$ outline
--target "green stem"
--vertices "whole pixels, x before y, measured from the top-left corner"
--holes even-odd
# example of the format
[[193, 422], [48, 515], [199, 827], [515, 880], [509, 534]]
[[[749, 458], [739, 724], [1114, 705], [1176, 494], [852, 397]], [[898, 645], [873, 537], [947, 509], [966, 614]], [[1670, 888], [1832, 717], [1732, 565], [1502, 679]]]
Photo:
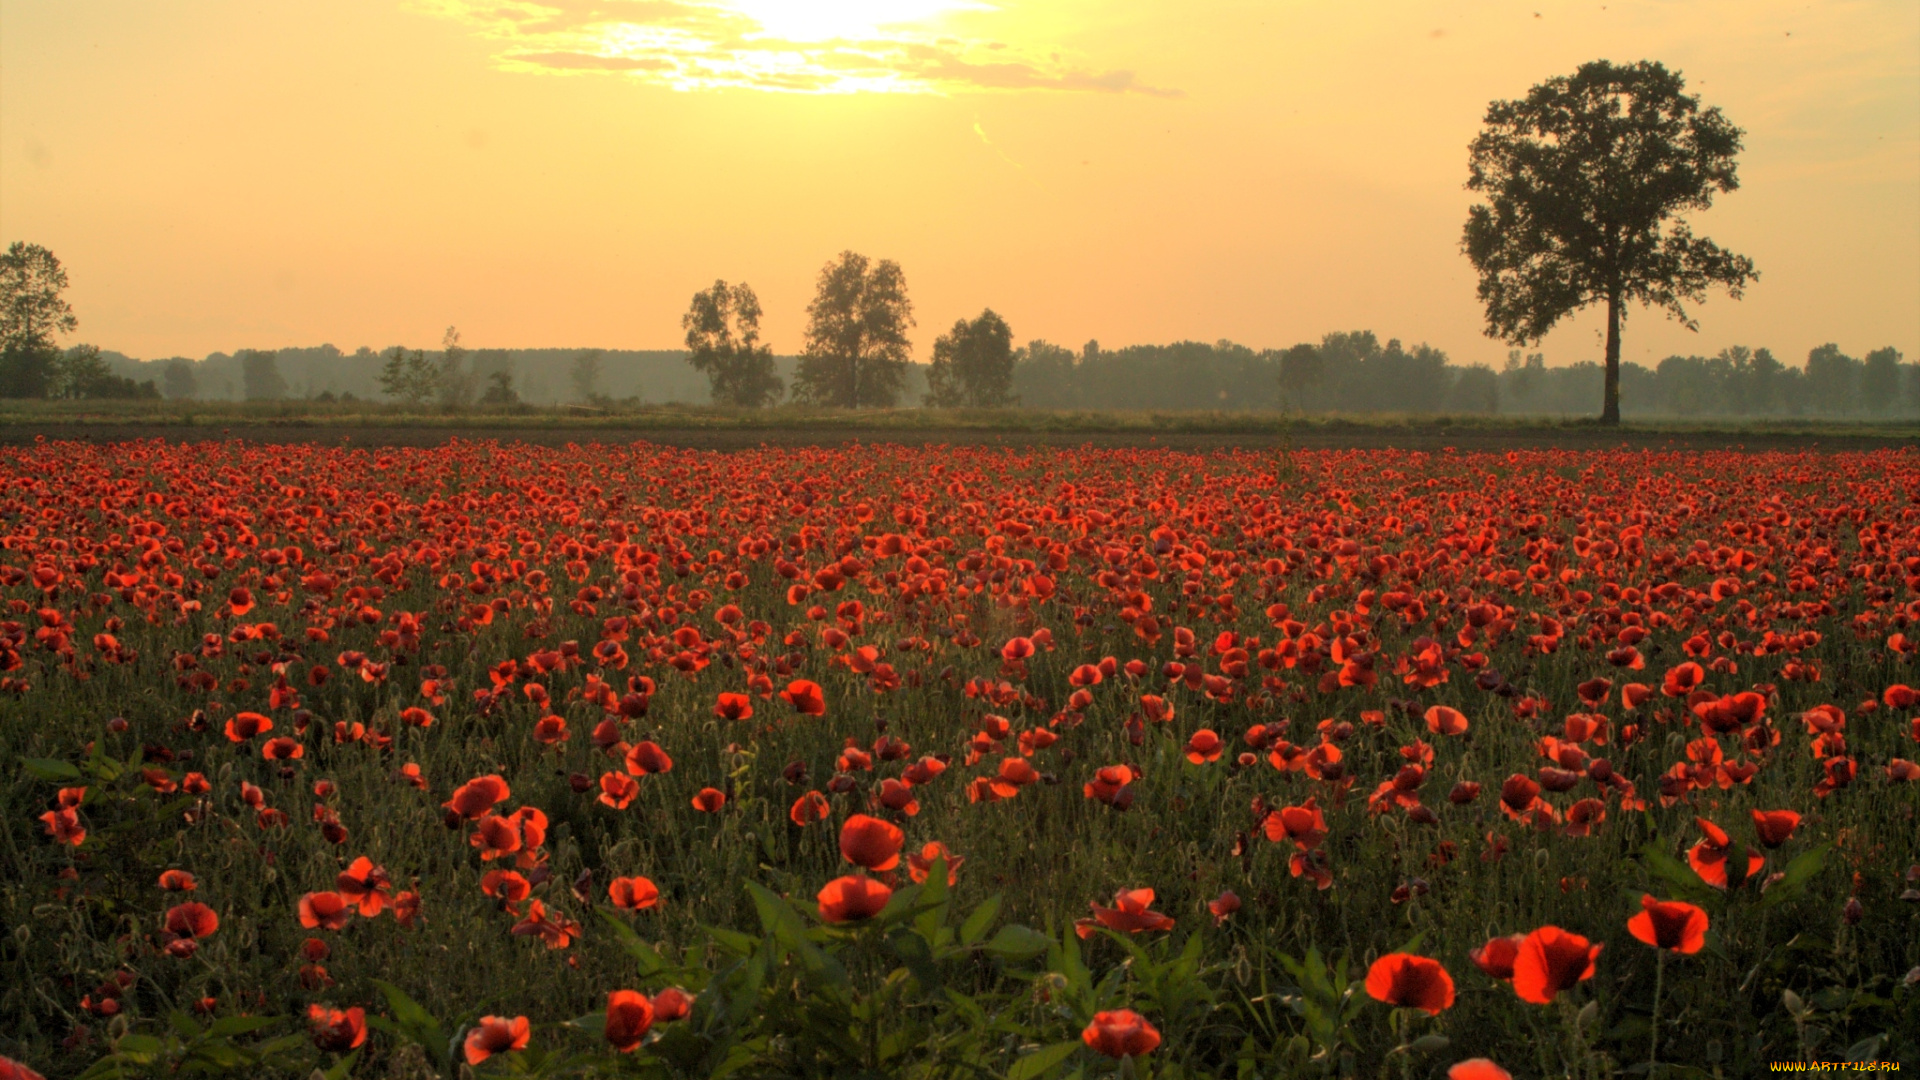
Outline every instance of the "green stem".
[[1664, 983], [1664, 968], [1667, 958], [1667, 950], [1659, 949], [1656, 968], [1656, 984], [1651, 1022], [1650, 1041], [1648, 1065], [1648, 1075], [1651, 1080], [1657, 1064], [1657, 1056], [1659, 1013]]

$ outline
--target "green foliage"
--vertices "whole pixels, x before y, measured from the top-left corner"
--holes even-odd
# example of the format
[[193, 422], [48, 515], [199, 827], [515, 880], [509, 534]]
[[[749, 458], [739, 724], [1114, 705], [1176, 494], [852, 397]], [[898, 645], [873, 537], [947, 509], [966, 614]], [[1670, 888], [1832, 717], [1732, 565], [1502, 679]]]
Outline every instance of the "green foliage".
[[1485, 117], [1486, 128], [1472, 144], [1467, 187], [1489, 199], [1470, 209], [1462, 246], [1480, 277], [1478, 295], [1486, 308], [1488, 334], [1518, 344], [1538, 341], [1566, 315], [1596, 302], [1608, 305], [1608, 329], [1603, 422], [1619, 422], [1620, 325], [1627, 304], [1650, 304], [1691, 328], [1696, 326], [1684, 305], [1702, 301], [1709, 286], [1723, 285], [1735, 299], [1757, 275], [1752, 261], [1693, 235], [1682, 215], [1707, 209], [1715, 192], [1731, 192], [1738, 187], [1736, 164], [1742, 133], [1715, 108], [1702, 109], [1698, 97], [1685, 94], [1682, 77], [1651, 61], [1623, 67], [1599, 60], [1534, 87], [1525, 99], [1493, 102]]
[[711, 399], [716, 405], [755, 409], [776, 403], [785, 389], [782, 380], [775, 373], [771, 347], [759, 341], [760, 304], [751, 287], [744, 282], [733, 286], [719, 279], [712, 288], [696, 293], [682, 322], [689, 364], [709, 377]]
[[929, 390], [924, 400], [928, 406], [942, 408], [1001, 408], [1018, 402], [1012, 391], [1015, 361], [1011, 327], [989, 308], [973, 321], [957, 320], [950, 331], [936, 339], [927, 376]]
[[[54, 346], [57, 336], [74, 330], [78, 322], [62, 295], [68, 284], [67, 276], [58, 259], [48, 249], [16, 240], [0, 258], [0, 350], [21, 355], [42, 354]], [[25, 394], [7, 394], [4, 396], [41, 396]]]
[[909, 363], [911, 344], [906, 332], [915, 324], [902, 270], [892, 259], [871, 263], [867, 257], [847, 250], [820, 271], [815, 299], [808, 306], [809, 319], [792, 392], [800, 402], [845, 408], [892, 407], [899, 398]]

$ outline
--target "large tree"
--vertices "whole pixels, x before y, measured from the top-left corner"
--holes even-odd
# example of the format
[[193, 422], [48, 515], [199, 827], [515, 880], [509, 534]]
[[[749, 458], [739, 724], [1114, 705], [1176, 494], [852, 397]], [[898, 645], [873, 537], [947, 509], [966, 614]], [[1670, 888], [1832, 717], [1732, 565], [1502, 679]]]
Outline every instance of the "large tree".
[[903, 387], [912, 347], [906, 330], [915, 324], [903, 274], [897, 263], [887, 259], [872, 264], [865, 256], [847, 250], [821, 270], [815, 300], [808, 306], [809, 320], [794, 386], [795, 397], [807, 402], [850, 408], [894, 405]]
[[949, 333], [941, 336], [934, 343], [928, 376], [929, 390], [924, 401], [928, 406], [948, 408], [960, 407], [993, 408], [1009, 406], [1018, 403], [1012, 389], [1015, 362], [1011, 330], [1006, 322], [989, 308], [974, 320], [957, 319]]
[[38, 398], [47, 396], [57, 380], [61, 355], [54, 337], [74, 330], [78, 322], [61, 294], [67, 286], [67, 277], [57, 258], [49, 250], [38, 245], [15, 241], [0, 259], [0, 397]]
[[690, 365], [707, 375], [714, 404], [753, 408], [777, 402], [785, 386], [775, 373], [771, 347], [759, 341], [759, 321], [762, 311], [756, 295], [747, 283], [732, 285], [718, 279], [711, 288], [696, 293], [682, 321]]
[[0, 347], [22, 350], [43, 349], [54, 344], [55, 335], [72, 331], [78, 325], [70, 306], [61, 295], [68, 283], [66, 273], [55, 256], [45, 247], [15, 241], [0, 259]]
[[1516, 344], [1536, 343], [1564, 316], [1597, 302], [1608, 308], [1602, 423], [1618, 424], [1620, 329], [1630, 302], [1660, 308], [1691, 330], [1698, 327], [1683, 305], [1703, 301], [1708, 287], [1722, 284], [1735, 299], [1757, 274], [1752, 261], [1693, 234], [1683, 214], [1709, 208], [1713, 194], [1737, 189], [1736, 162], [1742, 135], [1716, 108], [1702, 108], [1699, 97], [1685, 94], [1682, 76], [1653, 61], [1624, 66], [1598, 60], [1534, 87], [1525, 99], [1491, 103], [1484, 130], [1472, 143], [1468, 187], [1489, 200], [1470, 209], [1462, 246], [1480, 276], [1478, 294], [1486, 309], [1488, 335]]

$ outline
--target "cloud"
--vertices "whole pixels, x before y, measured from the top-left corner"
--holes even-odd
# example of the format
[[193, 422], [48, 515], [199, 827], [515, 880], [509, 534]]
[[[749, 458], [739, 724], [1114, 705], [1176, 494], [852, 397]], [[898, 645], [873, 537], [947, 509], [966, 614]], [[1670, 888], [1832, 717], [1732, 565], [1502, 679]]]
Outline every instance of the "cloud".
[[[948, 8], [987, 9], [975, 0], [922, 0], [923, 18], [897, 22], [900, 6], [874, 5], [871, 19], [826, 23], [834, 34], [819, 40], [793, 40], [745, 10], [745, 0], [411, 0], [413, 9], [462, 23], [481, 36], [504, 45], [495, 61], [509, 71], [618, 74], [687, 91], [726, 88], [812, 94], [874, 92], [933, 94], [1048, 91], [1180, 97], [1178, 90], [1148, 85], [1126, 70], [1100, 70], [1069, 64], [1056, 50], [1037, 55], [1004, 42], [925, 32], [926, 13]], [[804, 34], [816, 28], [790, 15], [780, 25]]]

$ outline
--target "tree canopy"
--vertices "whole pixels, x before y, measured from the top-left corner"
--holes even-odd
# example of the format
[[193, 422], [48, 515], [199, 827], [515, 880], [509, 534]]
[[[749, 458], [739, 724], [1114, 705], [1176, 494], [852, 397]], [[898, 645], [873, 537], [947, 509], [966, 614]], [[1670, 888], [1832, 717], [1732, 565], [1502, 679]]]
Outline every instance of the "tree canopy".
[[816, 295], [808, 309], [809, 320], [794, 382], [795, 397], [810, 403], [850, 408], [894, 406], [903, 387], [912, 347], [906, 331], [915, 324], [901, 267], [890, 259], [873, 263], [865, 256], [846, 250], [821, 270]]
[[1012, 390], [1015, 361], [1011, 327], [989, 308], [972, 321], [957, 319], [950, 331], [936, 339], [927, 375], [929, 390], [924, 399], [928, 406], [990, 408], [1011, 406], [1018, 402]]
[[682, 320], [689, 364], [707, 375], [714, 404], [753, 408], [776, 403], [785, 387], [775, 372], [772, 348], [759, 340], [760, 304], [754, 291], [744, 282], [732, 286], [718, 279], [710, 289], [697, 292]]
[[1468, 188], [1489, 198], [1469, 211], [1462, 247], [1479, 274], [1488, 334], [1518, 345], [1536, 342], [1567, 314], [1602, 301], [1609, 311], [1602, 421], [1619, 422], [1619, 338], [1626, 305], [1637, 302], [1663, 310], [1691, 329], [1698, 328], [1684, 305], [1703, 301], [1708, 287], [1722, 284], [1735, 299], [1757, 274], [1752, 261], [1693, 234], [1682, 214], [1709, 208], [1713, 195], [1737, 189], [1736, 161], [1743, 133], [1714, 108], [1702, 108], [1699, 97], [1686, 94], [1682, 77], [1654, 61], [1622, 66], [1599, 60], [1534, 87], [1525, 99], [1492, 102], [1470, 152]]

